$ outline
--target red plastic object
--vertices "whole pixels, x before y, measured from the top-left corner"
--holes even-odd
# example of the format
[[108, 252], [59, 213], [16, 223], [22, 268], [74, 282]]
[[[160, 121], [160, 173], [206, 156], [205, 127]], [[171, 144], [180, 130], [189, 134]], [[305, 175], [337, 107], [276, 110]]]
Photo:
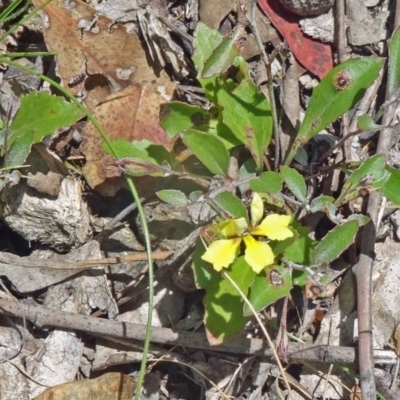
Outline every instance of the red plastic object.
[[301, 30], [299, 26], [300, 17], [284, 9], [282, 5], [276, 0], [257, 0], [260, 6], [275, 27], [282, 35], [287, 42], [294, 55], [301, 65], [314, 74], [321, 78], [329, 72], [333, 67], [333, 58], [332, 49], [330, 45], [315, 40], [306, 36]]

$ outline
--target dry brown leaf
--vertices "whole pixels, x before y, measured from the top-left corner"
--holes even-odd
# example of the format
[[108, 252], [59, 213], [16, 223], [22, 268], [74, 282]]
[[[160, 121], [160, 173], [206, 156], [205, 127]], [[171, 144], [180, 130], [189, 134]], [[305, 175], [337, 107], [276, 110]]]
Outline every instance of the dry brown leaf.
[[[95, 108], [94, 115], [111, 139], [138, 140], [146, 139], [152, 142], [163, 146], [168, 149], [170, 148], [171, 140], [159, 125], [159, 104], [166, 100], [161, 93], [165, 91], [170, 93], [173, 85], [170, 81], [165, 80], [162, 86], [159, 80], [153, 83], [131, 86], [120, 92], [110, 95], [106, 101]], [[84, 135], [80, 149], [86, 158], [86, 164], [83, 168], [84, 175], [89, 185], [106, 196], [113, 196], [123, 185], [123, 179], [112, 179], [121, 177], [121, 171], [115, 166], [111, 165], [112, 159], [102, 148], [103, 140], [93, 125], [89, 124], [85, 128]]]
[[70, 383], [58, 385], [47, 390], [36, 398], [38, 400], [45, 400], [56, 399], [61, 400], [80, 399], [85, 400], [92, 399], [115, 400], [130, 400], [133, 396], [136, 385], [135, 380], [118, 372], [110, 372], [112, 373], [107, 373], [95, 379], [86, 379]]
[[[115, 23], [110, 19], [101, 15], [97, 15], [93, 8], [79, 0], [54, 0], [43, 9], [43, 33], [48, 50], [57, 52], [56, 60], [58, 68], [57, 72], [65, 86], [75, 95], [79, 94], [84, 86], [88, 94], [84, 101], [90, 109], [103, 100], [111, 93], [122, 89], [135, 83], [154, 80], [156, 76], [148, 64], [145, 53], [138, 38], [128, 33], [123, 25]], [[32, 0], [35, 6], [41, 5], [45, 0]], [[79, 77], [88, 76], [79, 83]]]

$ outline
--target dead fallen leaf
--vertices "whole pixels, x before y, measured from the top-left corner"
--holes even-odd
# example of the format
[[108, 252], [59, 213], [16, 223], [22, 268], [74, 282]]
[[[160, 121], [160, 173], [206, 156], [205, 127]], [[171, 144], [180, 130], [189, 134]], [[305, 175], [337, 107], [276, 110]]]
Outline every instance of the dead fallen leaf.
[[[96, 10], [79, 0], [70, 1], [54, 0], [42, 10], [43, 28], [43, 33], [48, 50], [58, 52], [56, 58], [59, 75], [64, 86], [69, 88], [72, 94], [78, 95], [84, 88], [88, 95], [84, 100], [85, 104], [91, 109], [111, 93], [122, 89], [135, 83], [154, 80], [156, 76], [148, 64], [145, 53], [139, 39], [135, 36], [126, 32], [125, 27], [102, 15], [96, 15]], [[35, 6], [41, 5], [45, 0], [32, 0]], [[80, 83], [74, 84], [82, 74], [85, 78]]]
[[299, 26], [300, 17], [286, 11], [279, 2], [271, 0], [259, 0], [258, 3], [279, 32], [283, 35], [295, 57], [305, 68], [316, 75], [321, 78], [329, 72], [333, 67], [333, 57], [331, 45], [316, 41], [304, 35]]
[[56, 386], [47, 390], [36, 398], [38, 400], [48, 400], [52, 399], [65, 400], [69, 399], [84, 400], [98, 399], [107, 400], [130, 400], [133, 396], [136, 385], [135, 380], [128, 376], [117, 372], [109, 372], [95, 379], [85, 379], [78, 381], [64, 384]]
[[[107, 100], [95, 108], [94, 115], [111, 139], [138, 140], [146, 139], [156, 144], [162, 145], [169, 150], [171, 145], [171, 140], [159, 124], [159, 103], [167, 101], [162, 93], [171, 93], [173, 85], [169, 80], [164, 80], [163, 85], [160, 80], [153, 83], [132, 86], [120, 92], [110, 95]], [[85, 129], [80, 151], [85, 155], [87, 161], [82, 171], [89, 185], [106, 196], [113, 196], [124, 184], [124, 179], [113, 179], [121, 177], [121, 171], [118, 167], [111, 165], [112, 158], [102, 148], [103, 139], [92, 124], [88, 124]], [[147, 179], [145, 185], [149, 185]]]

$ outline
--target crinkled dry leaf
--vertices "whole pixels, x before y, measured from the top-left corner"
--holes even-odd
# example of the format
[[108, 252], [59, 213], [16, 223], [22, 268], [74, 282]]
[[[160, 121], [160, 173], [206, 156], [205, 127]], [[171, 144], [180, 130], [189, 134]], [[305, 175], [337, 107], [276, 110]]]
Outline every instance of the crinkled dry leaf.
[[[94, 115], [111, 139], [138, 140], [146, 139], [169, 149], [171, 144], [171, 140], [159, 124], [159, 104], [167, 99], [160, 93], [170, 93], [173, 84], [166, 80], [162, 86], [157, 80], [155, 83], [131, 86], [120, 92], [110, 95], [107, 100], [94, 109]], [[124, 185], [121, 179], [108, 180], [121, 177], [121, 171], [118, 167], [110, 165], [112, 158], [103, 150], [102, 145], [103, 140], [92, 124], [87, 124], [80, 150], [86, 157], [86, 164], [82, 170], [89, 185], [99, 191], [104, 195], [112, 196]]]
[[54, 399], [63, 400], [72, 399], [81, 400], [90, 398], [97, 399], [113, 399], [128, 400], [132, 398], [136, 385], [135, 380], [128, 376], [117, 372], [109, 372], [95, 379], [86, 379], [57, 386], [48, 390], [37, 397], [37, 400], [47, 400]]
[[[122, 24], [115, 23], [110, 19], [101, 15], [97, 15], [93, 8], [79, 0], [70, 1], [54, 0], [43, 9], [43, 32], [48, 50], [58, 52], [56, 58], [58, 69], [58, 73], [64, 85], [75, 95], [79, 94], [84, 87], [88, 93], [84, 101], [88, 107], [92, 108], [112, 92], [119, 90], [138, 82], [155, 80], [156, 76], [148, 64], [145, 53], [138, 38], [132, 34], [128, 34]], [[45, 0], [33, 0], [34, 5], [40, 6]], [[87, 77], [77, 84], [82, 74]]]

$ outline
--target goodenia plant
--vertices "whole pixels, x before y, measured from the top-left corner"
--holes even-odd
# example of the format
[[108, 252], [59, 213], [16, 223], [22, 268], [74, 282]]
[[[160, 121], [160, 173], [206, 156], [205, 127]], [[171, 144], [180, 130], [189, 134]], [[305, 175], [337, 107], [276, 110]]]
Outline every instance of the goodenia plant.
[[[341, 207], [358, 196], [378, 189], [394, 204], [400, 204], [400, 171], [387, 165], [384, 155], [377, 155], [356, 163], [344, 163], [336, 167], [348, 176], [338, 196], [320, 195], [310, 199], [303, 174], [290, 166], [293, 159], [298, 158], [300, 149], [323, 129], [353, 107], [376, 78], [383, 64], [383, 59], [371, 57], [352, 59], [333, 68], [313, 91], [300, 127], [284, 163], [275, 171], [264, 171], [264, 159], [270, 152], [273, 126], [270, 103], [253, 82], [247, 64], [239, 54], [244, 31], [240, 26], [227, 38], [199, 22], [195, 35], [193, 60], [197, 69], [197, 78], [209, 103], [206, 108], [175, 101], [161, 106], [160, 124], [174, 141], [183, 143], [187, 149], [204, 167], [200, 176], [187, 171], [185, 162], [180, 155], [144, 141], [132, 143], [119, 141], [118, 146], [127, 148], [131, 153], [117, 163], [129, 174], [136, 176], [148, 175], [165, 176], [175, 175], [192, 179], [203, 187], [213, 187], [216, 181], [218, 189], [209, 189], [207, 195], [166, 189], [157, 193], [162, 200], [175, 205], [190, 205], [197, 201], [207, 201], [219, 214], [208, 226], [196, 244], [193, 256], [193, 268], [197, 285], [205, 290], [205, 325], [209, 340], [214, 343], [220, 343], [241, 330], [251, 316], [251, 312], [227, 277], [234, 281], [257, 311], [288, 295], [295, 284], [303, 288], [309, 279], [323, 286], [329, 264], [353, 243], [360, 227], [370, 220], [362, 214], [342, 215]], [[295, 217], [322, 211], [336, 226], [320, 240], [313, 239], [309, 228], [302, 225]], [[390, 82], [400, 81], [399, 65], [400, 33], [396, 31], [389, 50], [389, 70]], [[239, 177], [229, 176], [230, 159], [239, 146], [248, 149], [249, 159], [240, 160]], [[360, 116], [358, 130], [376, 130], [380, 127], [371, 116]], [[240, 198], [232, 193], [240, 193]]]
[[284, 240], [295, 235], [289, 228], [291, 217], [286, 215], [270, 214], [263, 218], [264, 214], [264, 205], [261, 196], [255, 192], [250, 209], [250, 222], [245, 218], [229, 219], [214, 227], [215, 231], [224, 238], [212, 242], [203, 256], [202, 259], [212, 264], [215, 270], [219, 271], [223, 268], [229, 267], [237, 256], [240, 245], [244, 243], [246, 249], [244, 259], [254, 272], [258, 274], [266, 267], [273, 264], [275, 257], [270, 245], [261, 240], [257, 240], [259, 236], [268, 238], [272, 240]]

